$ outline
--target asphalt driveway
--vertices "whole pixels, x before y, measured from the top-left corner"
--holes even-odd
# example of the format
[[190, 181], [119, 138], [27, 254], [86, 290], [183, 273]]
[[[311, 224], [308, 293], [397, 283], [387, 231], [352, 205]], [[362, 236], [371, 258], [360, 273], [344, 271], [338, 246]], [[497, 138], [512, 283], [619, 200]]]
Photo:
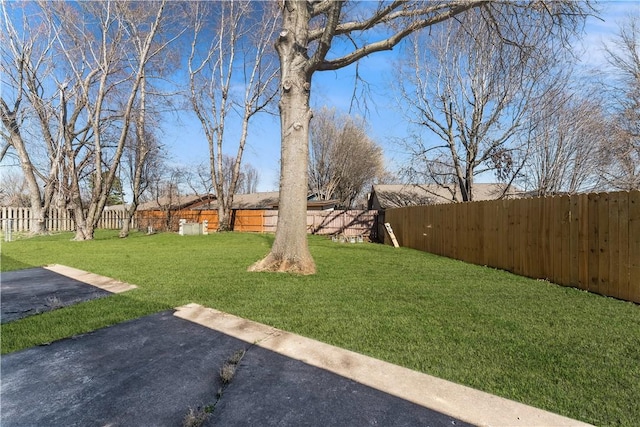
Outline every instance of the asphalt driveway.
[[5, 323], [29, 316], [106, 296], [135, 288], [134, 286], [90, 273], [68, 267], [57, 265], [39, 267], [0, 273], [0, 322]]

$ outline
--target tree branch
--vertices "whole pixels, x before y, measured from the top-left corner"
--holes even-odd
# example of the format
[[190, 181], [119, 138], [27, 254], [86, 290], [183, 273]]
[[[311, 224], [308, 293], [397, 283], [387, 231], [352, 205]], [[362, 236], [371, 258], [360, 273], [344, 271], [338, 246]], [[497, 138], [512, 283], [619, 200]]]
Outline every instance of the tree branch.
[[327, 15], [327, 21], [315, 52], [313, 56], [309, 61], [307, 66], [305, 67], [308, 74], [313, 73], [324, 60], [331, 46], [332, 40], [334, 36], [336, 28], [339, 22], [340, 14], [344, 1], [340, 0], [341, 1], [333, 1], [331, 6], [328, 10]]
[[[489, 2], [483, 0], [481, 1], [462, 1], [454, 3], [447, 3], [447, 10], [437, 15], [409, 23], [407, 26], [385, 39], [365, 45], [344, 56], [332, 60], [326, 61], [319, 65], [317, 69], [321, 71], [336, 70], [347, 66], [372, 53], [381, 51], [390, 50], [409, 35], [420, 29], [442, 22], [468, 10], [482, 5]], [[419, 11], [403, 11], [393, 16], [399, 16], [419, 15], [424, 14], [427, 9], [431, 12], [437, 9], [435, 6]], [[351, 24], [354, 28], [348, 31], [340, 26], [340, 31], [347, 32], [357, 29], [357, 23]], [[393, 18], [389, 17], [388, 21]]]
[[[405, 0], [397, 0], [386, 7], [375, 12], [369, 19], [362, 21], [354, 21], [341, 24], [336, 27], [335, 31], [335, 35], [349, 34], [354, 31], [362, 31], [373, 27], [381, 23], [387, 22], [393, 18], [389, 16], [392, 12], [400, 6], [408, 2]], [[310, 41], [319, 39], [323, 32], [323, 28], [310, 32], [309, 39]], [[400, 14], [395, 14], [392, 16], [397, 16]]]

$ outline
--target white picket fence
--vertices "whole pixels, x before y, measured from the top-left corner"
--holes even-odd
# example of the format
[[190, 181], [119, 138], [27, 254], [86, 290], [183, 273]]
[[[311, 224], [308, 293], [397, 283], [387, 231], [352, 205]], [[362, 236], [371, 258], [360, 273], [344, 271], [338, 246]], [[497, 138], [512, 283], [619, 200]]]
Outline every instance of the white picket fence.
[[[0, 207], [0, 230], [16, 232], [29, 232], [33, 217], [31, 213], [31, 208], [25, 207]], [[75, 223], [69, 210], [63, 209], [51, 208], [46, 220], [46, 229], [49, 231], [75, 231]], [[97, 228], [106, 229], [120, 229], [123, 221], [127, 216], [126, 212], [122, 209], [104, 210]], [[134, 217], [131, 225], [132, 229], [136, 226]]]

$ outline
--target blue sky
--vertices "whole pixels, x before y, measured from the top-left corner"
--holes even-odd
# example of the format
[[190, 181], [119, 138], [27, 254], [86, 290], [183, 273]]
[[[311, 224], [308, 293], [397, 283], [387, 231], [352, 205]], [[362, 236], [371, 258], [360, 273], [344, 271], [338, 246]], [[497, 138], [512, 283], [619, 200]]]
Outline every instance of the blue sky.
[[[378, 53], [361, 61], [359, 67], [360, 74], [368, 83], [369, 96], [366, 117], [370, 126], [370, 136], [383, 147], [388, 168], [394, 171], [405, 157], [393, 140], [407, 134], [407, 126], [388, 88], [397, 54], [397, 51]], [[280, 140], [279, 117], [262, 114], [256, 117], [250, 126], [250, 134], [244, 160], [258, 169], [260, 173], [259, 191], [277, 190], [277, 178], [279, 174]], [[640, 13], [640, 0], [630, 1], [603, 1], [598, 6], [602, 9], [601, 20], [589, 16], [586, 26], [584, 39], [574, 47], [581, 58], [584, 69], [603, 68], [605, 61], [602, 46], [616, 30], [617, 22], [630, 12]], [[187, 166], [207, 161], [208, 146], [197, 121], [185, 117], [181, 125], [167, 126], [165, 134], [167, 147], [176, 166]], [[355, 66], [336, 71], [315, 73], [312, 90], [312, 108], [318, 109], [324, 105], [335, 108], [339, 111], [347, 113], [351, 105], [355, 70]], [[234, 136], [238, 131], [229, 128], [224, 131]], [[361, 115], [364, 113], [356, 108], [351, 113]]]

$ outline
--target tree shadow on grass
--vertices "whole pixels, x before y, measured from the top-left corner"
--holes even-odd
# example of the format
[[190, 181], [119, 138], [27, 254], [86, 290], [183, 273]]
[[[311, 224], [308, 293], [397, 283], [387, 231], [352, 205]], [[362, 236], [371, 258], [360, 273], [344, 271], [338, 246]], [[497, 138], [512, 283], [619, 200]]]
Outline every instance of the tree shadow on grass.
[[266, 234], [262, 233], [264, 234], [259, 234], [260, 238], [270, 247], [272, 246], [275, 239], [275, 234]]
[[29, 268], [36, 267], [35, 265], [25, 263], [21, 261], [15, 259], [4, 254], [0, 254], [0, 270], [4, 272], [5, 271], [11, 271], [25, 269]]

